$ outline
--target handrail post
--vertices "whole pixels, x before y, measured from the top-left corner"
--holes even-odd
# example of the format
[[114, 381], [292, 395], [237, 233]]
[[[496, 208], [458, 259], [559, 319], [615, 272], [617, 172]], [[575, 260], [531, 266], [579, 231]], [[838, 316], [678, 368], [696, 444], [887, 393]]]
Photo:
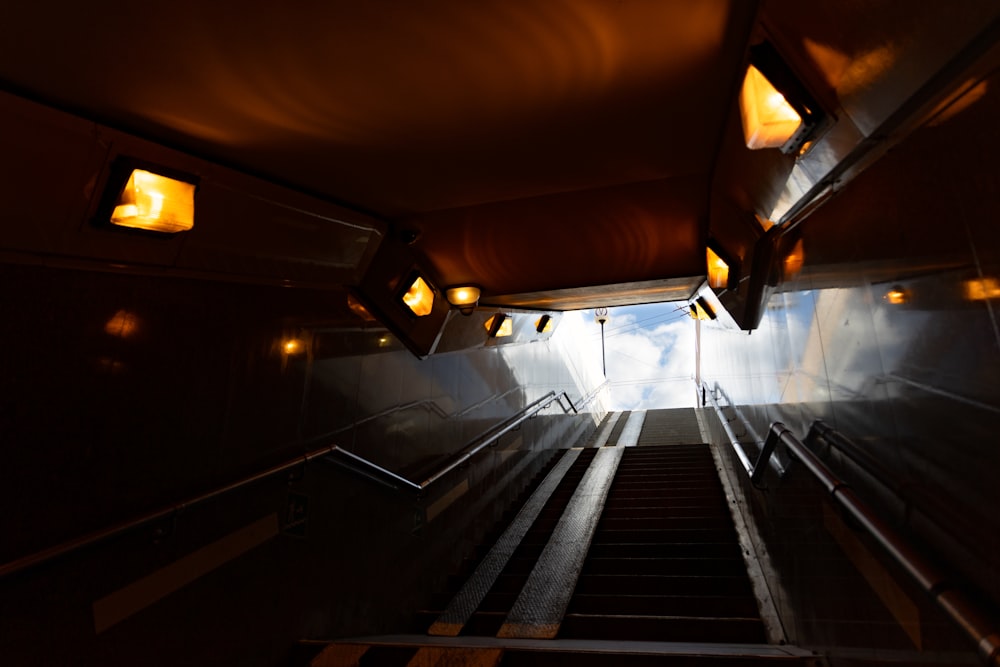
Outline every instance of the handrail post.
[[752, 485], [760, 489], [760, 483], [762, 479], [770, 458], [777, 444], [781, 440], [781, 435], [776, 433], [772, 427], [766, 439], [750, 474], [750, 478]]

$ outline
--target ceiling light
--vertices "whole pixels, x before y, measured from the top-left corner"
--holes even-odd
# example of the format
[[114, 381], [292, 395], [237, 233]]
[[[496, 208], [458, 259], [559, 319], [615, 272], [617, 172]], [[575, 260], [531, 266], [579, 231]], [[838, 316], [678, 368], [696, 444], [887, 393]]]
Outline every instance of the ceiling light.
[[801, 155], [814, 143], [812, 135], [824, 116], [818, 105], [772, 46], [766, 42], [751, 48], [750, 61], [744, 80], [739, 100], [744, 136], [747, 147], [751, 149], [780, 148], [783, 153]]
[[301, 353], [305, 347], [303, 342], [298, 339], [287, 339], [282, 342], [282, 351], [287, 355], [293, 355]]
[[717, 319], [717, 316], [713, 308], [712, 308], [704, 297], [700, 297], [696, 300], [695, 305], [698, 311], [698, 319], [706, 320], [713, 320]]
[[784, 279], [794, 278], [801, 270], [804, 264], [804, 253], [803, 240], [799, 239], [788, 254], [784, 259]]
[[969, 301], [988, 300], [1000, 298], [1000, 281], [994, 277], [982, 277], [963, 282], [965, 297]]
[[746, 73], [740, 97], [740, 104], [746, 146], [751, 149], [773, 148], [782, 147], [795, 133], [801, 124], [802, 119], [785, 98], [757, 68], [751, 65]]
[[453, 287], [446, 290], [446, 298], [450, 304], [456, 308], [464, 315], [471, 315], [475, 308], [480, 297], [481, 291], [479, 287], [470, 285], [464, 286]]
[[553, 325], [553, 321], [551, 315], [545, 314], [540, 317], [535, 323], [536, 332], [541, 333], [548, 333], [552, 331]]
[[192, 229], [194, 222], [194, 202], [195, 184], [142, 169], [132, 169], [129, 173], [127, 180], [117, 193], [110, 216], [110, 222], [117, 226], [171, 234]]
[[418, 317], [422, 317], [428, 315], [432, 312], [434, 300], [434, 294], [433, 290], [427, 282], [419, 275], [414, 275], [414, 279], [409, 283], [409, 287], [402, 297], [402, 301], [412, 313]]
[[901, 305], [907, 303], [909, 300], [908, 292], [903, 287], [896, 285], [885, 294], [884, 299], [889, 303], [893, 305]]
[[706, 254], [707, 270], [709, 286], [714, 289], [727, 288], [729, 280], [729, 266], [720, 256], [709, 247], [706, 247]]
[[489, 318], [484, 325], [488, 333], [489, 337], [494, 338], [504, 337], [512, 335], [513, 331], [513, 318], [503, 313], [497, 313]]

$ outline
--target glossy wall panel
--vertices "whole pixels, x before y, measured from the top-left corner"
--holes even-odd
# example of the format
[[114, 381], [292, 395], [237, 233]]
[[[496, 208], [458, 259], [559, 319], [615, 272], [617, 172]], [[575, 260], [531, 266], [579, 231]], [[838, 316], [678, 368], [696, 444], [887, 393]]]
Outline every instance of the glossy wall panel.
[[806, 262], [795, 274], [787, 271], [769, 299], [760, 327], [749, 334], [702, 326], [702, 375], [710, 385], [716, 383], [762, 435], [772, 421], [784, 421], [801, 439], [818, 418], [851, 439], [879, 464], [906, 498], [902, 506], [847, 460], [835, 459], [843, 474], [855, 476], [860, 490], [881, 504], [885, 515], [964, 581], [969, 589], [1000, 604], [1000, 486], [996, 482], [1000, 469], [1000, 330], [995, 307], [1000, 303], [1000, 170], [997, 166], [1000, 138], [995, 123], [1000, 114], [1000, 79], [995, 74], [913, 134], [827, 202], [790, 233], [800, 237]]
[[[476, 347], [418, 360], [383, 329], [364, 324], [347, 309], [344, 290], [301, 290], [127, 274], [122, 272], [61, 269], [25, 264], [0, 265], [0, 307], [3, 313], [0, 433], [5, 455], [0, 492], [4, 506], [16, 509], [4, 514], [2, 556], [7, 560], [208, 489], [319, 446], [336, 444], [400, 474], [425, 475], [474, 439], [548, 391], [566, 392], [575, 400], [592, 387], [577, 386], [559, 347], [548, 341], [492, 348]], [[569, 446], [544, 436], [527, 447]], [[556, 403], [542, 414], [563, 414]]]
[[[346, 289], [295, 289], [179, 278], [96, 264], [59, 269], [21, 258], [0, 266], [0, 423], [0, 507], [0, 562], [4, 563], [197, 495], [321, 446], [334, 444], [420, 483], [471, 442], [549, 392], [566, 392], [576, 402], [598, 379], [579, 381], [565, 347], [553, 339], [484, 348], [486, 333], [474, 318], [454, 319], [442, 336], [450, 351], [419, 360], [382, 328], [359, 319], [347, 308]], [[299, 639], [408, 631], [414, 614], [460, 565], [558, 448], [572, 446], [589, 436], [601, 414], [567, 414], [555, 402], [420, 494], [395, 492], [323, 458], [273, 476], [37, 567], [0, 579], [0, 656], [11, 664], [287, 664], [290, 650]], [[105, 628], [98, 621], [97, 605], [136, 583], [168, 572], [193, 579], [173, 591], [146, 597], [138, 609]], [[214, 548], [262, 521], [279, 529], [245, 553], [230, 553], [216, 568], [200, 572], [193, 556]]]

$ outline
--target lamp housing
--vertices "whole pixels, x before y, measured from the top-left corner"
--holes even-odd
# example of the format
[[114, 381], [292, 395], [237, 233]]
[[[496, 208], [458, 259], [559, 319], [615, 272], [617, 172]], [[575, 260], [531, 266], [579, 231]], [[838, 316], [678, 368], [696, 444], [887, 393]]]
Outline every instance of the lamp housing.
[[513, 331], [513, 318], [503, 313], [496, 313], [487, 320], [484, 325], [490, 338], [498, 338], [512, 335]]
[[446, 289], [445, 293], [447, 301], [464, 315], [471, 315], [478, 303], [481, 293], [481, 289], [477, 286], [469, 285], [463, 286], [456, 286]]
[[416, 317], [423, 317], [429, 315], [432, 311], [434, 306], [435, 292], [428, 281], [423, 278], [418, 272], [414, 271], [407, 280], [404, 280], [402, 284], [404, 288], [400, 295], [400, 300], [409, 313]]
[[169, 236], [190, 230], [194, 227], [195, 195], [200, 180], [192, 175], [130, 158], [120, 157], [112, 164], [95, 222], [99, 226], [104, 226], [150, 234]]
[[696, 299], [694, 306], [698, 315], [698, 319], [716, 320], [717, 316], [716, 312], [704, 297], [702, 295]]
[[714, 289], [724, 289], [728, 287], [730, 276], [730, 270], [729, 265], [711, 246], [706, 246], [706, 267], [709, 286]]
[[819, 105], [770, 43], [764, 42], [750, 48], [750, 60], [739, 98], [742, 123], [747, 147], [753, 150], [764, 148], [778, 148], [785, 154], [801, 154], [806, 150], [817, 129], [825, 119], [825, 115]]

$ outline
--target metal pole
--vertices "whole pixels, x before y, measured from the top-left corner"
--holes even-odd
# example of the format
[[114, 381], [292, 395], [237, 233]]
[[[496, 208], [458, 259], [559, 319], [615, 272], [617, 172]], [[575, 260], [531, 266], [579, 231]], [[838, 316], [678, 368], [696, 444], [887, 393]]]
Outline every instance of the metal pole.
[[602, 328], [601, 330], [602, 338], [602, 368], [604, 376], [606, 377], [606, 361], [605, 350], [604, 327], [605, 321], [602, 320], [600, 323]]
[[602, 368], [605, 378], [607, 377], [606, 368], [605, 343], [604, 330], [604, 326], [608, 318], [608, 309], [603, 307], [601, 308], [596, 308], [594, 312], [596, 321], [601, 325], [602, 357]]

